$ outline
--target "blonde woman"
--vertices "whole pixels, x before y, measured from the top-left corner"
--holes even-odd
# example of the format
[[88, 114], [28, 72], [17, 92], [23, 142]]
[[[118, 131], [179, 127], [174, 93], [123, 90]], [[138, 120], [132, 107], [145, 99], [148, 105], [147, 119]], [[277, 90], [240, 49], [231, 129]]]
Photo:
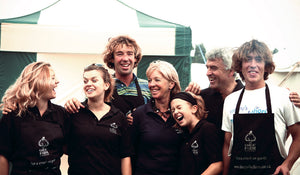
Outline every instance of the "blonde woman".
[[179, 153], [178, 151], [182, 141], [182, 131], [173, 127], [176, 122], [171, 115], [170, 106], [170, 98], [181, 90], [178, 75], [174, 67], [170, 63], [163, 61], [154, 61], [149, 66], [146, 72], [148, 80], [148, 86], [152, 95], [151, 102], [148, 103], [139, 107], [132, 113], [133, 119], [132, 131], [134, 144], [136, 152], [136, 156], [134, 162], [134, 174], [138, 175], [149, 174], [173, 175], [177, 173]]
[[180, 149], [180, 154], [179, 175], [192, 175], [196, 174], [207, 175], [219, 175], [222, 171], [222, 152], [221, 141], [217, 134], [217, 129], [215, 125], [205, 120], [207, 115], [203, 99], [199, 96], [194, 95], [186, 92], [179, 92], [172, 98], [171, 103], [171, 110], [174, 118], [179, 126], [187, 130], [188, 134]]
[[20, 76], [12, 86], [7, 89], [2, 100], [4, 106], [16, 106], [15, 110], [5, 115], [1, 118], [0, 127], [0, 174], [8, 174], [9, 167], [8, 161], [12, 162], [12, 170], [11, 174], [18, 175], [28, 174], [33, 175], [41, 174], [46, 175], [52, 175], [61, 174], [59, 167], [60, 165], [60, 158], [63, 153], [65, 130], [65, 120], [68, 115], [64, 108], [54, 104], [52, 104], [50, 100], [56, 97], [55, 89], [59, 83], [50, 64], [43, 62], [34, 62], [25, 67]]

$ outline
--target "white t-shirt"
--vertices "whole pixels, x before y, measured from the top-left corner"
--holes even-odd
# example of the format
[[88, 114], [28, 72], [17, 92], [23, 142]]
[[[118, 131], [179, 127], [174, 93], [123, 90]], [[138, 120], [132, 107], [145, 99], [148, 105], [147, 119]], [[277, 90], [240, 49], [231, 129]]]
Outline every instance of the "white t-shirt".
[[[268, 85], [270, 93], [272, 112], [274, 115], [275, 134], [278, 147], [282, 157], [285, 158], [287, 157], [287, 151], [285, 148], [285, 143], [287, 139], [287, 127], [292, 125], [300, 121], [300, 109], [295, 106], [289, 99], [289, 93], [290, 93], [287, 89], [275, 86]], [[266, 99], [265, 94], [265, 87], [259, 89], [253, 90], [245, 90], [241, 103], [239, 113], [267, 113]], [[223, 115], [222, 130], [226, 132], [231, 132], [232, 134], [228, 155], [231, 155], [231, 151], [233, 143], [233, 115], [235, 111], [239, 96], [242, 90], [239, 90], [227, 96], [224, 102]]]

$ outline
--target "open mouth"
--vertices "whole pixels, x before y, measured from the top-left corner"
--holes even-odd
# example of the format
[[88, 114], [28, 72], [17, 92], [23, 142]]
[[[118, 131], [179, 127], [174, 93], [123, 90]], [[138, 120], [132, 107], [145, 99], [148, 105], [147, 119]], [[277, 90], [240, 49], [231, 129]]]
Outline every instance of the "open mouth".
[[210, 83], [214, 83], [216, 79], [217, 78], [212, 77], [210, 77], [208, 78]]
[[122, 63], [120, 64], [123, 69], [128, 69], [130, 67], [130, 63]]
[[93, 89], [88, 89], [87, 88], [86, 93], [91, 93], [95, 90]]
[[181, 121], [184, 117], [183, 116], [180, 116], [176, 118], [178, 119], [176, 120]]
[[121, 64], [121, 66], [125, 67], [129, 67], [129, 64]]
[[249, 70], [248, 73], [253, 74], [259, 73], [257, 71], [253, 70]]
[[150, 87], [150, 91], [152, 95], [154, 95], [158, 93], [159, 91], [159, 89], [154, 88], [156, 89]]
[[258, 74], [258, 72], [254, 71], [249, 71], [248, 73], [249, 77], [256, 77]]

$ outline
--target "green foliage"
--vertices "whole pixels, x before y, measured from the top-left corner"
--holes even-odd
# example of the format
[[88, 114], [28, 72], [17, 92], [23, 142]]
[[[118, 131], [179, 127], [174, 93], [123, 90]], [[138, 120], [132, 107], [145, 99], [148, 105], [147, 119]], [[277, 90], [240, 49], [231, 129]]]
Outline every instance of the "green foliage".
[[199, 44], [198, 43], [195, 47], [195, 54], [193, 58], [192, 63], [203, 63], [203, 65], [206, 61], [206, 57], [205, 59], [206, 50], [205, 47], [203, 43]]
[[276, 47], [272, 52], [273, 55], [279, 52], [279, 51]]

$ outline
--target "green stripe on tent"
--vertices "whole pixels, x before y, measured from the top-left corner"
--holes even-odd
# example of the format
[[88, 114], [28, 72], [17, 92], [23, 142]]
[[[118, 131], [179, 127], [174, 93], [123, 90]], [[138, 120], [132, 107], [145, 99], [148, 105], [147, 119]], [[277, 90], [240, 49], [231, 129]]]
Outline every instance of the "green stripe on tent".
[[192, 48], [192, 42], [191, 38], [192, 32], [190, 27], [188, 27], [181, 25], [173, 23], [156, 18], [153, 17], [139, 11], [136, 11], [137, 16], [139, 25], [141, 27], [150, 28], [154, 27], [169, 28], [176, 28], [176, 39], [175, 54], [178, 55], [190, 55], [190, 52]]
[[[10, 52], [0, 51], [0, 83], [1, 81], [0, 88], [0, 96], [2, 100], [2, 98], [7, 88], [13, 83], [14, 83], [16, 79], [20, 74], [25, 66], [32, 62], [36, 61], [37, 55], [36, 53], [16, 52]], [[35, 13], [21, 17], [8, 19], [4, 19], [0, 20], [0, 27], [1, 27], [1, 23], [10, 23], [31, 24], [37, 24], [40, 16], [40, 11]], [[0, 47], [1, 45], [1, 28], [0, 29]]]
[[157, 60], [161, 60], [166, 61], [170, 63], [174, 66], [178, 73], [181, 88], [184, 89], [186, 88], [191, 80], [190, 72], [191, 68], [191, 63], [192, 61], [190, 56], [150, 56], [146, 55], [148, 56], [143, 56], [143, 57], [137, 68], [137, 74], [139, 78], [147, 79], [146, 75], [146, 71], [148, 67], [151, 62]]
[[154, 28], [152, 27], [156, 28], [158, 27], [165, 28], [174, 28], [179, 25], [177, 25], [177, 24], [166, 21], [156, 18], [153, 17], [141, 12], [136, 10], [137, 18], [138, 18], [138, 22], [140, 27], [145, 27]]
[[191, 38], [192, 32], [190, 27], [176, 27], [176, 36], [175, 51], [175, 55], [179, 55], [190, 56], [191, 51], [192, 49], [192, 40]]
[[6, 90], [10, 85], [14, 83], [16, 79], [20, 74], [24, 68], [28, 64], [36, 61], [37, 55], [36, 53], [13, 52], [7, 52], [1, 51], [0, 54], [0, 96], [2, 100], [2, 98]]
[[2, 42], [1, 37], [1, 23], [12, 23], [29, 24], [37, 24], [38, 21], [40, 16], [40, 11], [29, 15], [27, 15], [22, 17], [7, 19], [1, 19], [0, 22], [0, 49], [1, 47], [1, 40]]
[[145, 73], [150, 63], [155, 60], [163, 60], [173, 64], [178, 73], [180, 81], [180, 84], [183, 90], [187, 86], [191, 80], [190, 76], [191, 64], [192, 63], [191, 59], [190, 54], [192, 47], [192, 41], [191, 37], [192, 33], [191, 28], [181, 25], [162, 20], [148, 15], [136, 10], [136, 12], [139, 24], [140, 27], [151, 28], [151, 27], [170, 28], [176, 28], [175, 52], [175, 56], [153, 56], [145, 55], [139, 64], [137, 71], [138, 77], [145, 79], [147, 79]]
[[0, 21], [0, 50], [1, 48], [1, 40], [2, 42], [1, 37], [1, 30], [2, 26]]
[[0, 20], [0, 23], [14, 23], [29, 24], [37, 24], [38, 21], [40, 16], [40, 11], [29, 15], [28, 15], [21, 17], [8, 19], [4, 19]]

